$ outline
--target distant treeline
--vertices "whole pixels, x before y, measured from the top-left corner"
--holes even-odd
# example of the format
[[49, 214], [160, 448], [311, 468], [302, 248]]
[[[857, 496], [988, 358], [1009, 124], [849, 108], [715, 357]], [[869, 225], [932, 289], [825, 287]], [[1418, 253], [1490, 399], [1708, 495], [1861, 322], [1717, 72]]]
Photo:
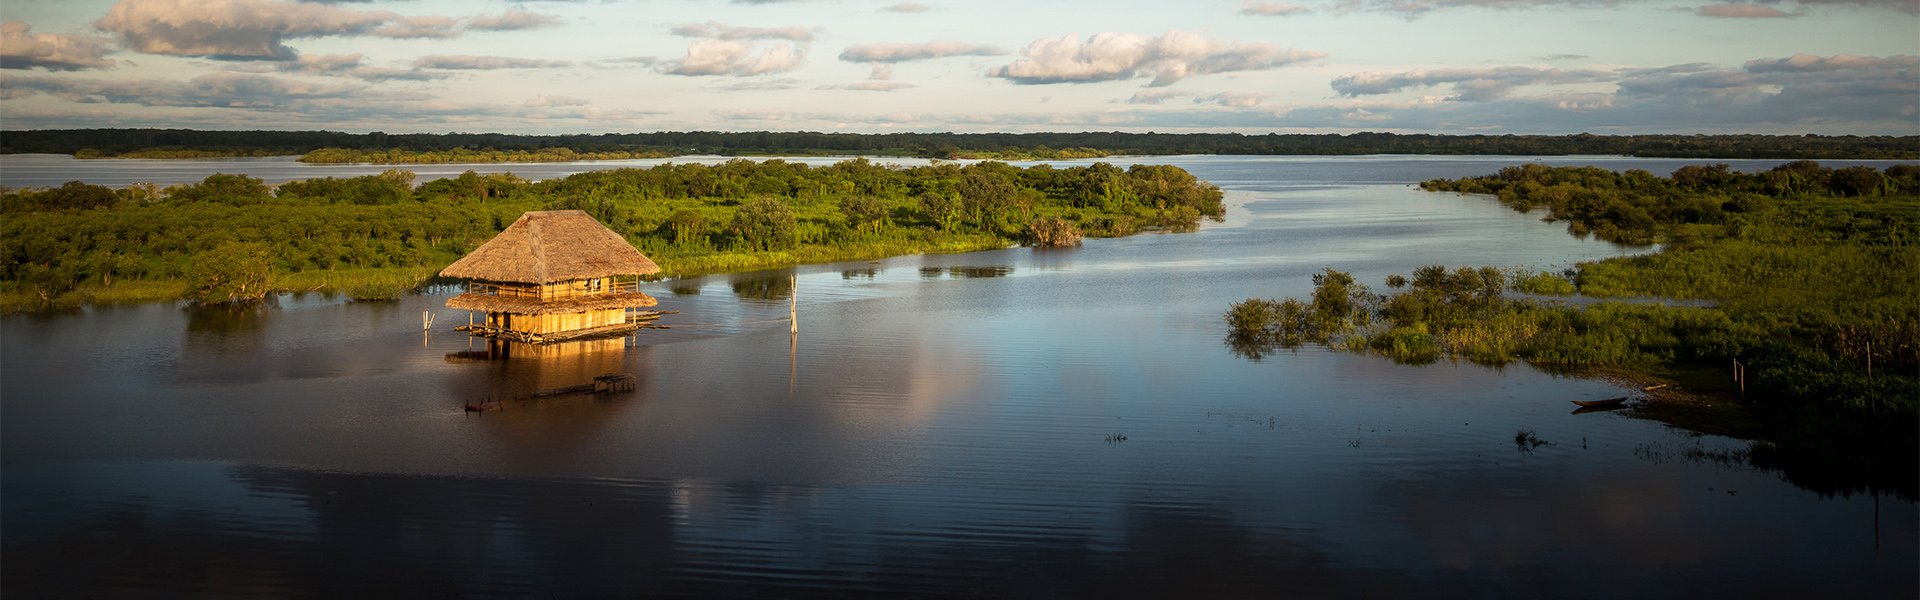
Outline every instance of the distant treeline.
[[1635, 135], [1452, 135], [1373, 133], [1333, 134], [1143, 133], [1101, 132], [1057, 133], [963, 133], [679, 132], [531, 135], [486, 133], [402, 134], [317, 131], [210, 131], [167, 129], [76, 129], [11, 131], [0, 137], [0, 153], [51, 153], [90, 157], [131, 156], [135, 153], [195, 152], [237, 156], [300, 155], [325, 148], [365, 151], [529, 151], [562, 148], [581, 153], [634, 152], [653, 154], [792, 155], [847, 154], [914, 156], [933, 158], [1059, 158], [1113, 154], [1152, 155], [1200, 154], [1289, 155], [1433, 154], [1448, 155], [1619, 155], [1647, 157], [1720, 158], [1920, 159], [1920, 136]]
[[533, 163], [664, 158], [673, 155], [656, 151], [628, 151], [576, 152], [567, 148], [544, 148], [532, 150], [480, 150], [458, 149], [439, 151], [423, 151], [394, 148], [382, 150], [355, 150], [336, 148], [323, 148], [301, 155], [300, 162], [316, 164], [345, 164], [360, 163], [383, 164], [463, 164], [486, 163]]

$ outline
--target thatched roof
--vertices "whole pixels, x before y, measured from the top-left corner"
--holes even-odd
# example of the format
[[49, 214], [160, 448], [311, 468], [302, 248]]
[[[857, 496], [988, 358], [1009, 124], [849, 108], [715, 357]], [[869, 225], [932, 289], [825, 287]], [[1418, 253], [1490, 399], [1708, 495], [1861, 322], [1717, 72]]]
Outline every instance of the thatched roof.
[[445, 304], [450, 308], [475, 311], [538, 315], [571, 313], [618, 308], [634, 308], [656, 306], [657, 300], [649, 295], [639, 292], [618, 292], [563, 300], [542, 301], [537, 298], [465, 293], [450, 298]]
[[496, 236], [440, 272], [440, 276], [498, 282], [540, 284], [588, 278], [657, 273], [660, 268], [620, 236], [580, 210], [528, 211]]

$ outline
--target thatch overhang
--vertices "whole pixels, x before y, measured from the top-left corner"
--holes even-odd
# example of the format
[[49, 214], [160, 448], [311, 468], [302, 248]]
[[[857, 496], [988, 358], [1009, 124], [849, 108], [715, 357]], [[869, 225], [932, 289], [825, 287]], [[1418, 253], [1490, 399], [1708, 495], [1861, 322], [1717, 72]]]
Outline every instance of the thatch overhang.
[[564, 314], [621, 308], [639, 308], [655, 306], [658, 301], [649, 295], [639, 292], [616, 292], [562, 300], [543, 301], [537, 298], [465, 293], [450, 298], [445, 304], [450, 308], [473, 311], [509, 313], [527, 315]]
[[441, 271], [440, 276], [505, 283], [541, 284], [622, 275], [643, 275], [660, 272], [659, 267], [620, 236], [581, 210], [529, 211], [493, 238]]

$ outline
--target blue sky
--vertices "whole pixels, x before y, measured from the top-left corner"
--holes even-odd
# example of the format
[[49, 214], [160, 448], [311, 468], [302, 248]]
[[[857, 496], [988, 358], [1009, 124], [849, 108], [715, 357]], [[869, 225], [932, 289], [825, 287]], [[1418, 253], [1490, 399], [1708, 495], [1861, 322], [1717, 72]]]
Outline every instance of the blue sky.
[[1267, 0], [1060, 2], [897, 0], [611, 0], [512, 2], [417, 0], [3, 0], [0, 11], [0, 128], [157, 127], [422, 132], [590, 133], [670, 130], [1291, 132], [1920, 134], [1920, 0]]

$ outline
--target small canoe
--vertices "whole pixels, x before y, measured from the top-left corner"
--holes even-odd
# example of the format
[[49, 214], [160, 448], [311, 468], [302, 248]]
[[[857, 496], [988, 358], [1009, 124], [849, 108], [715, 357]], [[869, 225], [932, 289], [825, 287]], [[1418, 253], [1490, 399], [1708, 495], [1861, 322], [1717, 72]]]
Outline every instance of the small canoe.
[[1616, 398], [1599, 400], [1575, 400], [1571, 402], [1584, 408], [1610, 407], [1617, 406], [1627, 401], [1630, 397], [1620, 397]]

